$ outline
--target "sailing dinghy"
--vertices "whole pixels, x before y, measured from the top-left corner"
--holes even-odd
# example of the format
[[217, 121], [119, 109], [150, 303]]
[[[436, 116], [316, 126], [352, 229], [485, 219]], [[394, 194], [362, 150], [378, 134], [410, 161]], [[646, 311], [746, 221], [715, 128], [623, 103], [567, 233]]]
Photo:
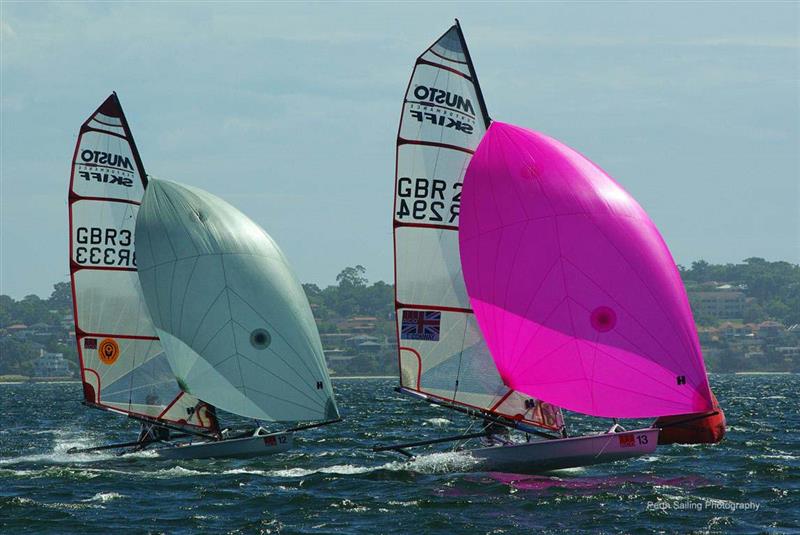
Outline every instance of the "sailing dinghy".
[[[189, 383], [196, 391], [222, 403], [222, 409], [237, 412], [226, 397], [213, 391], [226, 392], [230, 389], [222, 381], [217, 389], [208, 384], [194, 385], [194, 375], [185, 384], [176, 379], [172, 363], [159, 336], [161, 326], [154, 325], [142, 289], [135, 250], [135, 228], [148, 180], [132, 135], [116, 94], [112, 94], [81, 126], [73, 158], [69, 192], [70, 265], [77, 346], [85, 405], [141, 421], [144, 428], [139, 440], [78, 450], [74, 448], [71, 453], [95, 450], [152, 448], [162, 457], [183, 458], [256, 456], [284, 451], [292, 446], [292, 430], [270, 434], [259, 425], [247, 430], [220, 429], [214, 405], [186, 391]], [[302, 357], [273, 354], [283, 341], [261, 354], [289, 360], [299, 369], [320, 361], [321, 350], [307, 303], [298, 298], [299, 287], [280, 253], [261, 229], [266, 252], [279, 259], [267, 275], [271, 282], [249, 279], [248, 295], [263, 298], [265, 286], [285, 285], [272, 291], [276, 295], [291, 296], [291, 302], [281, 301], [292, 310], [283, 310], [304, 325], [292, 329], [290, 316], [279, 318], [269, 317], [277, 331], [267, 326], [253, 338], [269, 346], [268, 338], [279, 339], [302, 332], [308, 342], [294, 346], [297, 352], [306, 351]], [[279, 403], [268, 412], [245, 411], [241, 414], [267, 421], [327, 420], [320, 424], [309, 424], [306, 429], [339, 418], [326, 369], [303, 370], [304, 376], [319, 375], [309, 395], [316, 402], [304, 412], [287, 410]], [[277, 382], [300, 383], [284, 374], [265, 379], [265, 372], [250, 375], [263, 381], [261, 387], [279, 396], [286, 387]], [[185, 305], [195, 307], [176, 319], [177, 323], [197, 325], [200, 302], [182, 300], [171, 305], [174, 312]], [[177, 293], [168, 293], [155, 297], [166, 305]], [[175, 346], [175, 335], [168, 336], [169, 343]], [[192, 295], [187, 281], [185, 295]], [[251, 320], [235, 317], [245, 325]]]
[[[394, 216], [396, 314], [401, 393], [482, 419], [488, 425], [480, 432], [373, 448], [377, 451], [393, 450], [410, 456], [409, 447], [479, 438], [497, 445], [466, 450], [478, 461], [475, 469], [534, 473], [632, 458], [653, 452], [660, 440], [658, 426], [627, 431], [616, 423], [604, 434], [568, 437], [560, 406], [590, 415], [614, 418], [636, 418], [678, 415], [680, 423], [716, 417], [722, 412], [714, 408], [686, 296], [669, 253], [654, 226], [632, 198], [594, 165], [562, 145], [544, 161], [535, 156], [537, 147], [507, 141], [509, 126], [491, 123], [459, 21], [418, 57], [406, 92], [398, 134]], [[629, 209], [610, 212], [609, 227], [618, 230], [621, 240], [605, 247], [633, 264], [621, 279], [595, 278], [596, 284], [572, 285], [573, 262], [601, 269], [597, 256], [603, 247], [600, 233], [582, 235], [582, 227], [563, 239], [558, 235], [559, 218], [594, 213], [588, 208], [618, 203]], [[498, 425], [525, 433], [526, 443], [497, 436]], [[660, 294], [643, 296], [636, 306], [621, 299], [620, 295], [636, 300], [647, 284], [659, 288]], [[558, 213], [550, 203], [551, 192], [536, 184], [544, 180], [559, 193]], [[602, 267], [619, 277], [618, 265], [610, 263]], [[630, 277], [647, 283], [625, 285]]]

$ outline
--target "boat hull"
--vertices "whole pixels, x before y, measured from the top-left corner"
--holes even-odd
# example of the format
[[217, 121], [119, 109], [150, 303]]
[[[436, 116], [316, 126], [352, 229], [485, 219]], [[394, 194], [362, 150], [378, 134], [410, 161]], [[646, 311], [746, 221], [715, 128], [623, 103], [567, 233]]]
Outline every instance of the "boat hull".
[[526, 474], [536, 474], [561, 469], [585, 466], [633, 458], [654, 452], [658, 443], [659, 429], [648, 428], [637, 430], [571, 438], [547, 440], [515, 445], [490, 447], [470, 450], [470, 454], [480, 461], [477, 468], [483, 471], [493, 471]]
[[249, 458], [270, 455], [287, 451], [293, 447], [293, 434], [285, 432], [267, 434], [257, 434], [247, 437], [208, 442], [193, 443], [163, 447], [156, 450], [158, 457], [168, 459]]

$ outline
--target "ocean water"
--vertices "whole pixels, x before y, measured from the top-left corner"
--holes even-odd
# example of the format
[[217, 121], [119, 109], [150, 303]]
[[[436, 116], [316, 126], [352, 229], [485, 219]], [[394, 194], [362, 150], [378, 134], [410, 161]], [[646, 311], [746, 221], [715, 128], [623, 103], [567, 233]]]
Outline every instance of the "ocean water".
[[[80, 406], [79, 384], [0, 384], [0, 531], [72, 533], [211, 532], [234, 533], [444, 533], [552, 533], [579, 530], [610, 532], [800, 533], [800, 417], [798, 409], [800, 375], [758, 376], [713, 375], [711, 384], [726, 412], [729, 426], [725, 442], [715, 446], [661, 446], [656, 455], [629, 461], [538, 476], [472, 472], [470, 456], [441, 446], [409, 461], [391, 453], [372, 453], [373, 444], [438, 436], [464, 431], [472, 424], [467, 417], [395, 394], [391, 380], [336, 380], [334, 385], [345, 422], [299, 434], [293, 452], [254, 460], [175, 461], [159, 460], [146, 453], [121, 457], [109, 453], [68, 455], [66, 449], [134, 439], [137, 431], [135, 422]], [[572, 429], [607, 428], [608, 421], [572, 418]]]

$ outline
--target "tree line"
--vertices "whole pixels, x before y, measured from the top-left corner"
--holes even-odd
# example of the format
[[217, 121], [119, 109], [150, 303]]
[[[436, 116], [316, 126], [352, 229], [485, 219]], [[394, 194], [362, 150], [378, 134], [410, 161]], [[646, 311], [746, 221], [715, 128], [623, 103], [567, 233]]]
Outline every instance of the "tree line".
[[[800, 266], [784, 261], [771, 262], [761, 258], [749, 258], [740, 263], [711, 264], [703, 260], [694, 261], [690, 267], [678, 266], [681, 275], [688, 288], [710, 282], [729, 283], [741, 287], [743, 292], [753, 299], [748, 302], [745, 321], [760, 321], [774, 319], [789, 325], [800, 322]], [[322, 332], [336, 332], [336, 321], [353, 316], [373, 316], [377, 318], [376, 335], [391, 335], [393, 327], [394, 299], [394, 286], [383, 281], [369, 283], [364, 266], [356, 265], [342, 270], [336, 278], [336, 284], [322, 288], [312, 283], [302, 284]], [[52, 292], [46, 300], [32, 294], [18, 300], [0, 294], [0, 329], [15, 323], [23, 323], [30, 326], [37, 323], [56, 324], [72, 311], [71, 290], [68, 281], [55, 284]], [[0, 340], [0, 374], [24, 373], [30, 371], [32, 361], [39, 355], [34, 345], [5, 335]], [[66, 341], [54, 338], [42, 342], [47, 350], [61, 352], [75, 362], [74, 342], [69, 335]]]
[[746, 296], [753, 299], [746, 304], [743, 321], [748, 322], [759, 322], [768, 319], [774, 319], [788, 325], [800, 323], [800, 265], [782, 261], [771, 262], [762, 258], [752, 257], [736, 264], [711, 264], [703, 260], [694, 261], [689, 268], [678, 266], [684, 283], [689, 287], [704, 283], [712, 282], [727, 283], [741, 287]]

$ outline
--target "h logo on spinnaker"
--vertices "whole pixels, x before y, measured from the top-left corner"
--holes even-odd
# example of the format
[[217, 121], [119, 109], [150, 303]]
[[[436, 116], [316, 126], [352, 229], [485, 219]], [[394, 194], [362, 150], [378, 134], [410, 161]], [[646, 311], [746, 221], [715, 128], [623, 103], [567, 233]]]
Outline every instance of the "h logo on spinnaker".
[[439, 341], [440, 332], [441, 312], [435, 311], [403, 310], [401, 333], [400, 339]]

